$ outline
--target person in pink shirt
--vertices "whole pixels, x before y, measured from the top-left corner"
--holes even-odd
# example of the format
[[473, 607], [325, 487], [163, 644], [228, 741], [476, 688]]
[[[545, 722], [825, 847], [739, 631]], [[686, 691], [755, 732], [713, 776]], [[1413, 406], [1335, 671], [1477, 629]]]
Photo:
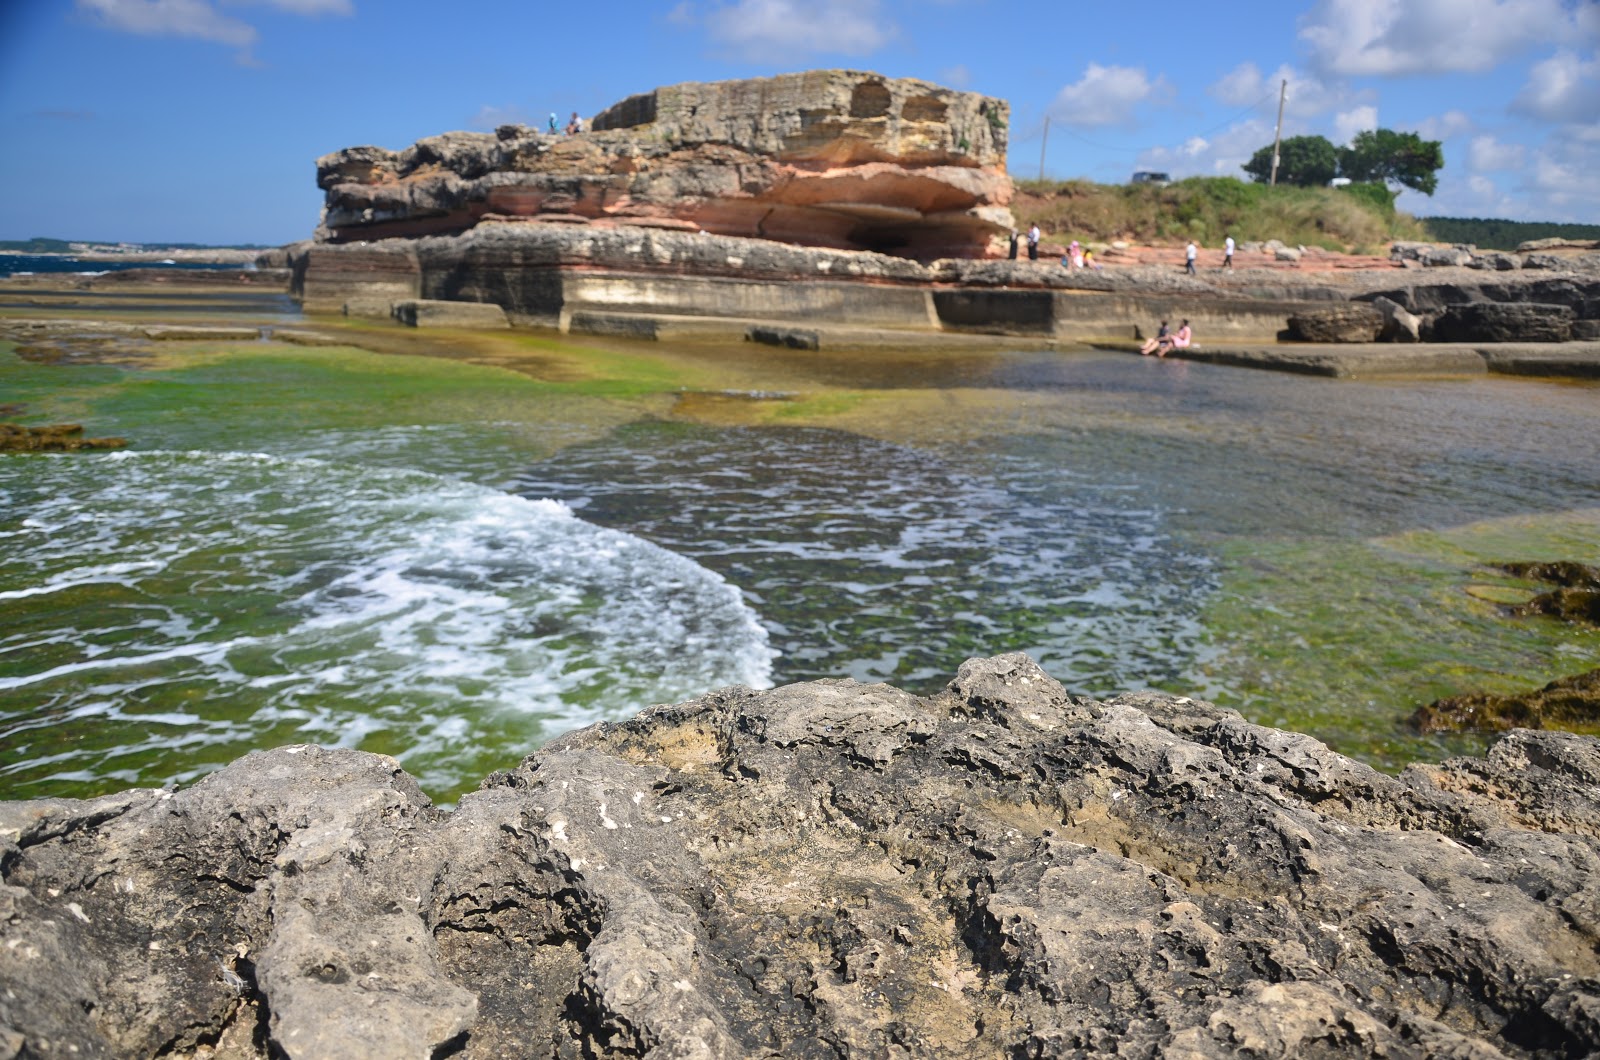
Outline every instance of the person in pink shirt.
[[1168, 349], [1184, 349], [1190, 347], [1192, 340], [1192, 332], [1188, 321], [1183, 319], [1180, 327], [1170, 340], [1170, 346], [1164, 346], [1158, 350], [1158, 356], [1164, 357]]

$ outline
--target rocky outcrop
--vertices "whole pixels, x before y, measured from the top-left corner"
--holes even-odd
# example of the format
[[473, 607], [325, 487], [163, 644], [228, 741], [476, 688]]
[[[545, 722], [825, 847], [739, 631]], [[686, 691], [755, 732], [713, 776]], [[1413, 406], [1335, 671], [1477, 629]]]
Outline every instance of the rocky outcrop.
[[1288, 332], [1295, 341], [1323, 343], [1365, 343], [1374, 341], [1386, 323], [1383, 314], [1371, 305], [1361, 302], [1351, 302], [1320, 308], [1305, 309], [1288, 318]]
[[62, 424], [42, 426], [29, 426], [0, 422], [0, 452], [13, 451], [48, 452], [120, 449], [127, 443], [121, 438], [89, 438], [83, 436], [84, 428], [77, 424]]
[[368, 146], [345, 149], [317, 160], [318, 183], [326, 195], [322, 235], [333, 242], [459, 233], [487, 219], [516, 219], [557, 224], [628, 224], [760, 238], [805, 245], [882, 251], [920, 260], [985, 255], [995, 237], [1011, 228], [1011, 183], [1004, 170], [1009, 112], [1006, 102], [914, 80], [832, 69], [745, 81], [679, 84], [629, 98], [594, 117], [591, 132], [560, 137], [516, 124], [491, 133], [452, 132], [419, 141], [403, 152]]
[[1574, 311], [1568, 306], [1534, 303], [1485, 302], [1449, 307], [1434, 322], [1433, 333], [1436, 340], [1450, 342], [1565, 342], [1571, 338]]
[[1571, 1057], [1600, 1050], [1600, 742], [1564, 733], [1511, 732], [1486, 756], [1384, 776], [1305, 737], [1259, 727], [1202, 702], [1148, 693], [1095, 702], [1073, 698], [1022, 655], [969, 662], [943, 693], [927, 698], [849, 681], [724, 691], [562, 737], [442, 814], [388, 757], [302, 746], [252, 754], [187, 789], [0, 805], [0, 1043], [18, 1055], [378, 1057], [1060, 1056], [1104, 1052], [1147, 1057]]

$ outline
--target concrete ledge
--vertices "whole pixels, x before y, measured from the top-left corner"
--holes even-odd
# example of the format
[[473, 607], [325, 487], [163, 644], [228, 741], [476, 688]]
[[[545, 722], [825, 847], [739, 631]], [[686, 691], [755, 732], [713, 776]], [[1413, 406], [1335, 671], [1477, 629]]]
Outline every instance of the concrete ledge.
[[394, 303], [392, 310], [393, 318], [411, 327], [434, 327], [488, 329], [505, 329], [511, 326], [502, 307], [492, 303], [413, 299]]
[[141, 329], [143, 336], [148, 339], [158, 341], [253, 341], [260, 338], [260, 329], [255, 328], [190, 326], [149, 326]]
[[1540, 377], [1600, 379], [1600, 341], [1580, 341], [1548, 345], [1528, 344], [1487, 345], [1477, 347], [1476, 351], [1486, 362], [1490, 371], [1499, 374]]

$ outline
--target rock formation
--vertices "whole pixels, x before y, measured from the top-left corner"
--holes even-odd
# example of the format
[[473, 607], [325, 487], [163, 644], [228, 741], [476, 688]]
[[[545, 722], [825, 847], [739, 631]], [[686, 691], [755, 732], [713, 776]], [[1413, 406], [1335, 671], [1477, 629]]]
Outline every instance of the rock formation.
[[310, 1057], [1037, 1057], [1103, 1053], [1143, 1057], [1577, 1057], [1600, 1050], [1600, 741], [1567, 733], [1513, 731], [1487, 755], [1385, 776], [1295, 734], [1259, 727], [1204, 703], [1147, 692], [1095, 703], [1070, 696], [1023, 655], [968, 662], [943, 693], [922, 699], [885, 686], [823, 681], [758, 692], [735, 688], [568, 735], [486, 782], [449, 814], [433, 808], [391, 758], [300, 746], [252, 754], [185, 790], [135, 791], [94, 800], [0, 804], [0, 1055]]
[[518, 125], [501, 126], [494, 134], [455, 132], [427, 138], [400, 152], [370, 146], [345, 149], [317, 160], [318, 184], [325, 192], [324, 237], [334, 242], [459, 233], [486, 219], [633, 225], [754, 237], [811, 246], [876, 250], [921, 260], [985, 255], [996, 235], [1010, 228], [1011, 183], [1004, 170], [1009, 109], [1005, 102], [912, 79], [891, 79], [864, 72], [829, 70], [744, 81], [680, 84], [629, 98], [594, 117], [591, 132], [561, 137]]

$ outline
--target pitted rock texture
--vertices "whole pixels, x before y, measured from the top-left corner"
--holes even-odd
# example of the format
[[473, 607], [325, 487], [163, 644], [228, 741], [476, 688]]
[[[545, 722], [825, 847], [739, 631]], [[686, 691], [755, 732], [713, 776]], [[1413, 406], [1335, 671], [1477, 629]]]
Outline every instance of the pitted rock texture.
[[1071, 697], [1024, 655], [969, 661], [943, 693], [923, 699], [880, 685], [820, 681], [761, 692], [735, 688], [571, 734], [486, 782], [449, 814], [432, 808], [391, 758], [304, 746], [249, 755], [186, 790], [0, 805], [0, 1041], [10, 1055], [310, 1057], [1056, 1057], [1581, 1057], [1600, 1050], [1600, 741], [1569, 734], [1513, 731], [1486, 756], [1383, 776], [1303, 736], [1259, 727], [1204, 703], [1145, 692], [1098, 703]]
[[318, 185], [327, 194], [322, 237], [335, 242], [458, 233], [486, 218], [521, 218], [559, 223], [640, 224], [833, 248], [874, 250], [922, 260], [987, 255], [995, 237], [1011, 228], [1011, 182], [1004, 170], [1009, 112], [1006, 102], [911, 79], [891, 79], [867, 72], [826, 70], [744, 81], [680, 84], [630, 98], [596, 116], [588, 133], [560, 137], [519, 125], [503, 126], [493, 134], [454, 132], [428, 138], [399, 153], [371, 146], [349, 148], [318, 159]]

